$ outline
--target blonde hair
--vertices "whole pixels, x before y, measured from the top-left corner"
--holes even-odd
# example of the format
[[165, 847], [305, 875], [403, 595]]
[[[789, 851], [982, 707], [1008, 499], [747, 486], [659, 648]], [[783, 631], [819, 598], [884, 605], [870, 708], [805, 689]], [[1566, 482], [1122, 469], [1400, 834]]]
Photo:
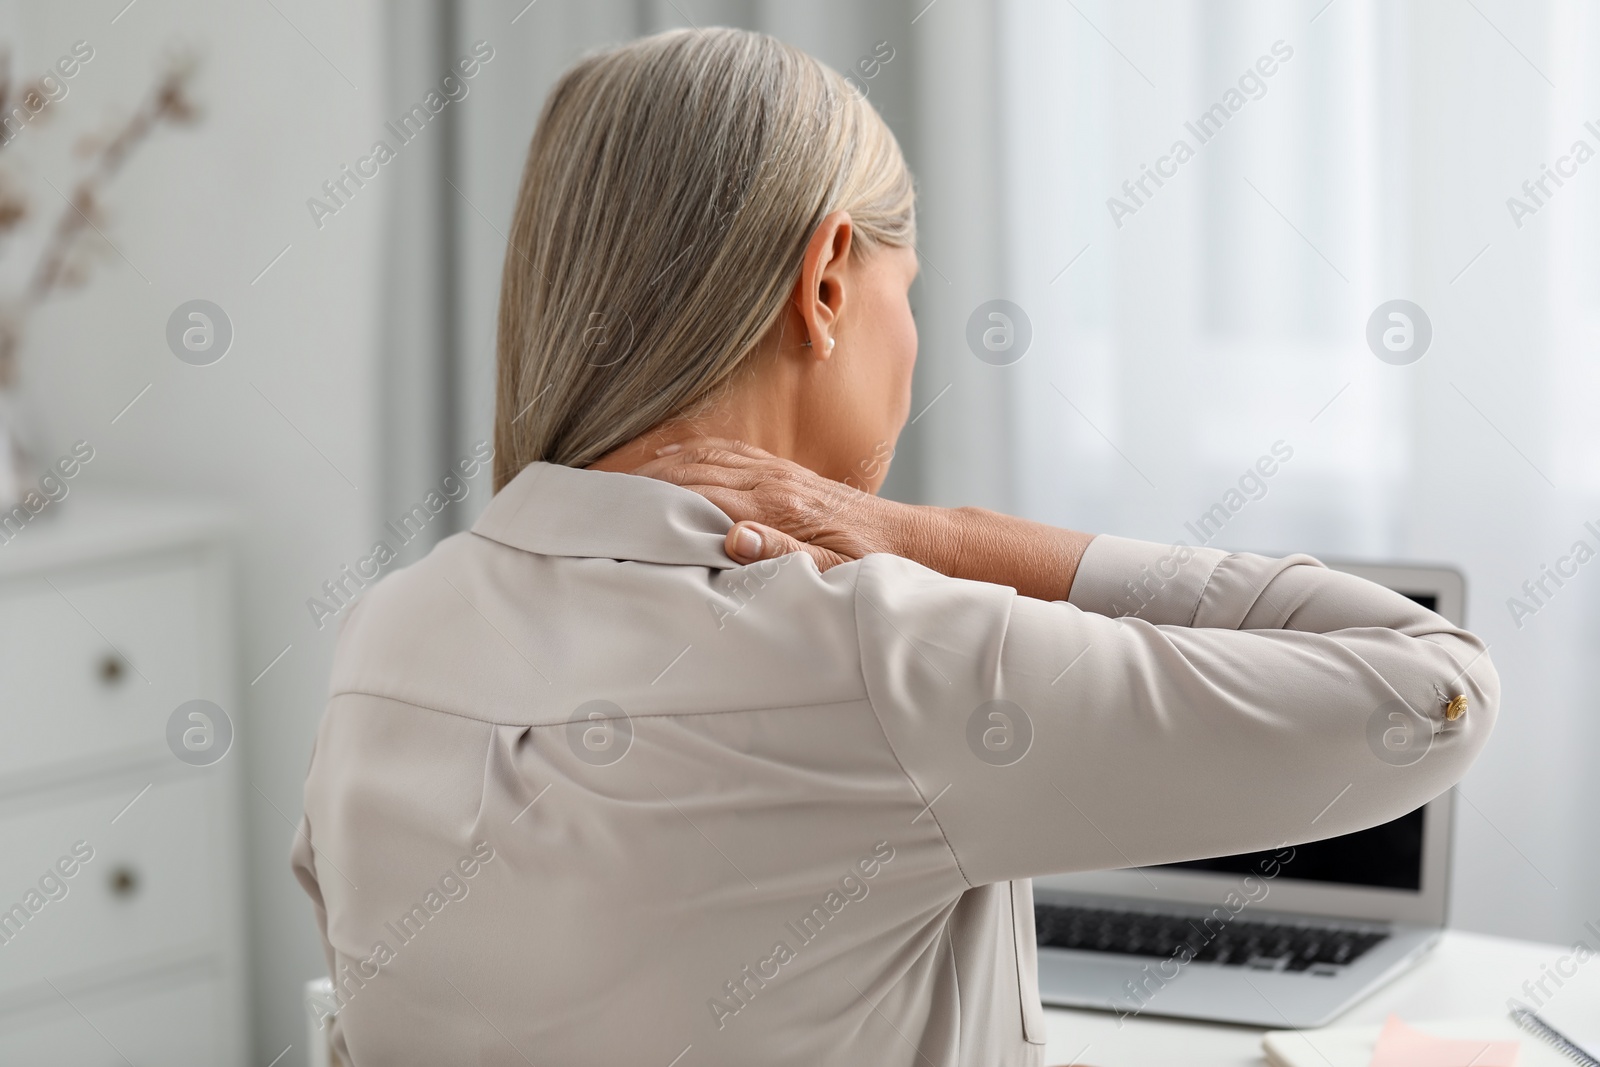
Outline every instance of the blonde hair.
[[545, 103], [524, 169], [504, 266], [499, 318], [494, 480], [496, 492], [531, 461], [585, 466], [649, 429], [710, 400], [776, 323], [796, 282], [807, 242], [826, 215], [844, 209], [853, 217], [855, 250], [908, 245], [914, 241], [914, 188], [898, 145], [882, 118], [835, 70], [771, 37], [734, 28], [669, 31], [586, 57], [560, 77]]

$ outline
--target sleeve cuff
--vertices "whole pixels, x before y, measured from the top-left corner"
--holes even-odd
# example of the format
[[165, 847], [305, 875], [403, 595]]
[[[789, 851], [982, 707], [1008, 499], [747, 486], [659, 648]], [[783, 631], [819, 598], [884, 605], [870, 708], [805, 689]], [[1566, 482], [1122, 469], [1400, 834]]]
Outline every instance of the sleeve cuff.
[[1079, 565], [1067, 602], [1085, 611], [1113, 617], [1133, 616], [1158, 625], [1191, 625], [1212, 572], [1227, 555], [1223, 550], [1178, 544], [1170, 545], [1100, 534], [1090, 542]]

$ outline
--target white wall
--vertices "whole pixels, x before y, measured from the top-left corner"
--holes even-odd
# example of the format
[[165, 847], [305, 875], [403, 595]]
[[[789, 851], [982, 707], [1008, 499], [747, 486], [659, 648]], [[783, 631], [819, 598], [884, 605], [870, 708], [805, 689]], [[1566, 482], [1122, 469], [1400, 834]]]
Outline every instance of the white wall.
[[[74, 170], [57, 148], [127, 112], [166, 49], [189, 42], [204, 58], [195, 93], [205, 113], [197, 126], [157, 132], [112, 188], [103, 229], [117, 248], [101, 258], [89, 289], [53, 304], [34, 322], [23, 363], [26, 394], [50, 456], [85, 437], [98, 452], [74, 492], [114, 487], [227, 497], [240, 511], [238, 660], [242, 664], [239, 758], [244, 763], [257, 1029], [251, 1048], [263, 1064], [293, 1041], [292, 1064], [304, 1053], [297, 986], [324, 967], [307, 903], [288, 872], [287, 855], [313, 732], [324, 703], [334, 628], [313, 630], [305, 604], [322, 580], [369, 545], [378, 522], [375, 396], [384, 361], [376, 343], [385, 193], [379, 180], [318, 232], [304, 203], [337, 168], [367, 150], [381, 125], [380, 9], [376, 1], [321, 5], [308, 0], [218, 4], [197, 0], [140, 0], [112, 22], [127, 0], [80, 4], [10, 4], [1, 9], [22, 73], [52, 61], [81, 38], [96, 49], [48, 124], [29, 128], [0, 158], [7, 169], [27, 163], [33, 202], [51, 218], [61, 203], [42, 178], [66, 190]], [[166, 347], [165, 321], [177, 303], [200, 296], [215, 301], [231, 316], [237, 336], [223, 361], [204, 369], [181, 364]], [[246, 684], [288, 645], [289, 653], [253, 686]], [[151, 388], [113, 425], [110, 420], [148, 384]], [[256, 277], [286, 245], [290, 249], [263, 277]]]

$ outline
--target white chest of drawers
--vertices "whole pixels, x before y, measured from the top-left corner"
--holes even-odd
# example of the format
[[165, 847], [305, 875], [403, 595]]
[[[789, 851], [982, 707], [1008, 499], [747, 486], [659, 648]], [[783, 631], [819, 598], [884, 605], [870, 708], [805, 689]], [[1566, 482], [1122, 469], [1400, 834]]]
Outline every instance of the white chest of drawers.
[[[76, 492], [0, 538], [0, 1064], [241, 1067], [246, 1061], [241, 863], [239, 688], [234, 676], [227, 523], [220, 511], [190, 502], [98, 498]], [[167, 721], [180, 703], [209, 699], [229, 713], [234, 730], [233, 749], [209, 767], [179, 761], [167, 744]]]

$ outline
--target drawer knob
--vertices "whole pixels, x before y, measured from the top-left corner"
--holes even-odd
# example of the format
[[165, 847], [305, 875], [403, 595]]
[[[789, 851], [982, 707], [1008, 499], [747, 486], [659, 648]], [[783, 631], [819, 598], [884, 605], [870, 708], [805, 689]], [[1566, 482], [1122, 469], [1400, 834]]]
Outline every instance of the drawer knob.
[[127, 866], [119, 866], [112, 871], [109, 877], [109, 885], [113, 894], [120, 897], [129, 897], [135, 894], [139, 887], [139, 879], [137, 871]]
[[106, 653], [101, 659], [98, 666], [98, 676], [103, 685], [114, 686], [120, 683], [126, 677], [126, 665], [119, 655], [112, 653]]

